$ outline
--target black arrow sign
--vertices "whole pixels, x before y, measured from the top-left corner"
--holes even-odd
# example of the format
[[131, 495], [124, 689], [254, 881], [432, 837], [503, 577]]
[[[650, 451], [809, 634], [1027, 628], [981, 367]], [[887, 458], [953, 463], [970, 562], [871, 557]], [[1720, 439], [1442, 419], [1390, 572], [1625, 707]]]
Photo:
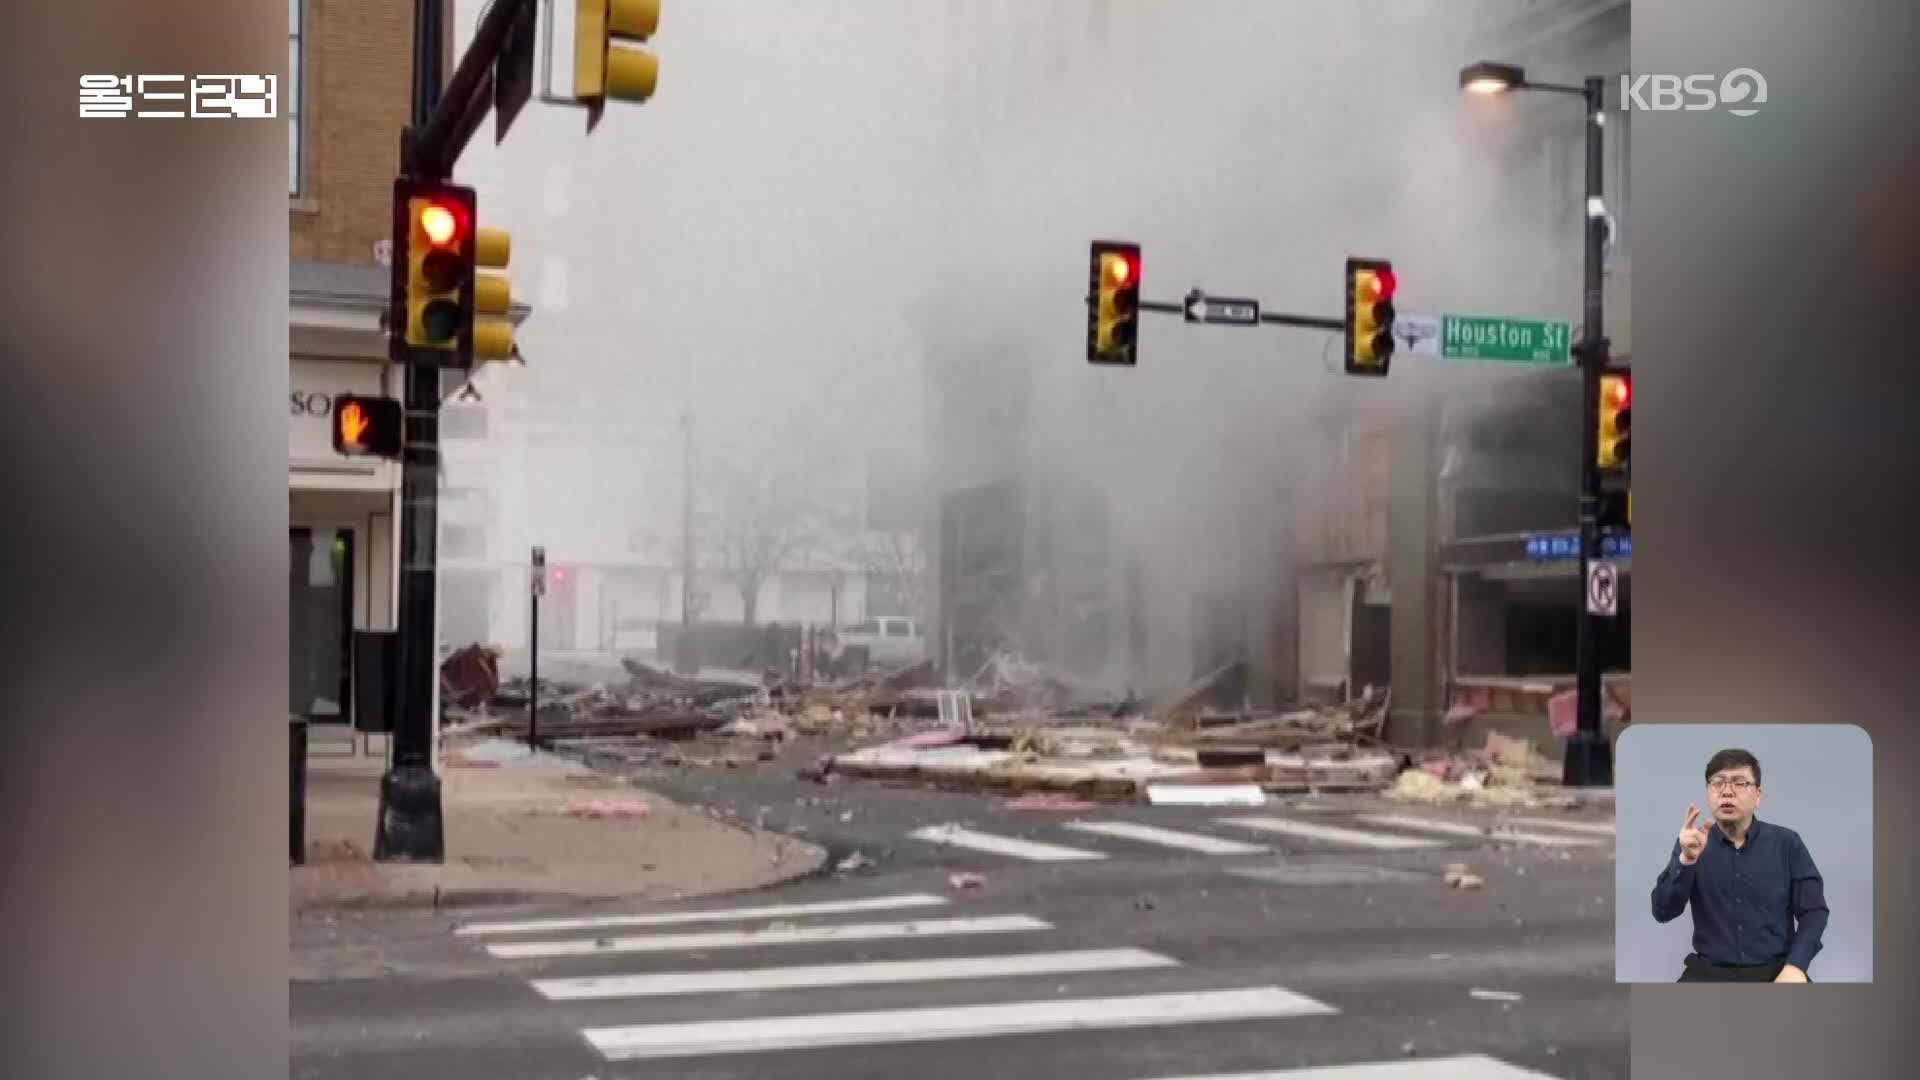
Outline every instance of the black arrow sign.
[[1183, 305], [1183, 317], [1186, 322], [1253, 327], [1261, 323], [1259, 304], [1256, 299], [1211, 297], [1195, 288], [1186, 295]]

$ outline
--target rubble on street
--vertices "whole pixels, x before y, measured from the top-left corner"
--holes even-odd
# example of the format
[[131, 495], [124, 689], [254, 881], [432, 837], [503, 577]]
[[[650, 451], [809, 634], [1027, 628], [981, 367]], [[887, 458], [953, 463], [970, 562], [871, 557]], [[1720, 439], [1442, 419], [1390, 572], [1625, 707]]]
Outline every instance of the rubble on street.
[[1571, 801], [1558, 793], [1560, 767], [1539, 753], [1530, 741], [1509, 738], [1493, 731], [1483, 748], [1455, 752], [1427, 751], [1414, 767], [1401, 772], [1388, 794], [1396, 799], [1434, 804], [1462, 802], [1482, 806], [1548, 806]]
[[[626, 685], [575, 686], [542, 680], [538, 696], [541, 744], [597, 768], [751, 768], [778, 758], [783, 747], [802, 739], [833, 743], [806, 772], [819, 783], [838, 778], [914, 783], [999, 795], [1036, 810], [1108, 800], [1258, 803], [1266, 794], [1373, 793], [1414, 801], [1520, 805], [1548, 805], [1559, 778], [1532, 744], [1493, 734], [1484, 748], [1454, 752], [1402, 750], [1383, 740], [1390, 697], [1370, 689], [1353, 702], [1279, 711], [1253, 709], [1246, 704], [1244, 664], [1228, 664], [1159, 702], [1117, 699], [1030, 661], [1001, 653], [960, 687], [942, 686], [930, 662], [835, 682], [798, 685], [776, 673], [709, 671], [683, 676], [628, 658]], [[476, 645], [452, 655], [443, 671], [450, 732], [525, 741], [530, 688], [525, 679], [499, 680], [493, 652]]]

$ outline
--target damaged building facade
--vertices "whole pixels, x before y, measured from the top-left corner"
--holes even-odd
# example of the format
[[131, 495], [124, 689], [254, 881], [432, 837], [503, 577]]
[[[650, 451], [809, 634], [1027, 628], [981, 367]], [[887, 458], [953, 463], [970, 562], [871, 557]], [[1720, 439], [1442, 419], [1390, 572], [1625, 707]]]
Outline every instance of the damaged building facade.
[[[1579, 382], [1570, 371], [1398, 360], [1389, 396], [1362, 380], [1324, 379], [1303, 410], [1284, 391], [1264, 390], [1286, 417], [1279, 430], [1223, 429], [1203, 455], [1280, 465], [1214, 504], [1202, 484], [1162, 472], [1147, 507], [1115, 475], [1151, 476], [1181, 449], [1153, 414], [1128, 414], [1127, 388], [1183, 365], [1185, 341], [1147, 326], [1142, 368], [1092, 371], [1079, 359], [1079, 322], [1051, 285], [994, 297], [1014, 325], [1053, 326], [1041, 342], [928, 305], [936, 477], [937, 654], [951, 678], [966, 679], [997, 650], [1015, 651], [1106, 688], [1162, 695], [1235, 663], [1238, 696], [1257, 707], [1392, 694], [1387, 738], [1402, 745], [1481, 744], [1489, 728], [1557, 752], [1548, 710], [1571, 684], [1580, 595], [1576, 564], [1557, 542], [1577, 521]], [[1021, 182], [1074, 145], [1068, 119], [1098, 96], [1111, 109], [1154, 98], [1152, 51], [1181, 49], [1179, 30], [1160, 36], [1123, 5], [954, 6], [946, 31], [958, 107], [947, 132], [950, 216], [994, 228], [996, 216], [1030, 201]], [[1578, 107], [1548, 95], [1515, 95], [1480, 126], [1467, 166], [1499, 179], [1484, 201], [1526, 208], [1501, 248], [1472, 254], [1504, 267], [1497, 294], [1459, 273], [1463, 310], [1578, 319], [1583, 214], [1583, 131]], [[1630, 7], [1622, 0], [1544, 0], [1484, 5], [1458, 65], [1483, 57], [1512, 61], [1554, 82], [1626, 71]], [[1618, 363], [1631, 363], [1629, 117], [1614, 107], [1607, 117], [1605, 180], [1612, 238], [1606, 261], [1607, 331]], [[986, 280], [1031, 257], [1053, 276], [1078, 274], [1080, 245], [1114, 226], [1092, 221], [1073, 239], [1049, 236], [1047, 250], [980, 256], [957, 249], [940, 266], [943, 279]], [[1622, 608], [1600, 637], [1612, 716], [1630, 706], [1631, 555], [1622, 548]], [[1149, 294], [1173, 295], [1189, 281], [1156, 281], [1155, 238], [1147, 232]], [[1125, 64], [1132, 84], [1118, 90], [1095, 76]], [[1480, 242], [1436, 230], [1431, 247]], [[1465, 266], [1444, 251], [1424, 253], [1433, 266]], [[1435, 98], [1459, 98], [1445, 76], [1431, 88]], [[1187, 192], [1170, 184], [1163, 199], [1177, 204]], [[1169, 243], [1199, 244], [1185, 228]]]
[[[1318, 417], [1301, 466], [1315, 475], [1299, 485], [1302, 492], [1334, 492], [1330, 502], [1301, 518], [1298, 626], [1302, 686], [1330, 698], [1355, 695], [1367, 684], [1392, 685], [1391, 734], [1398, 743], [1480, 742], [1489, 728], [1557, 749], [1549, 715], [1568, 706], [1582, 593], [1569, 536], [1577, 530], [1580, 444], [1581, 392], [1577, 375], [1567, 370], [1505, 371], [1498, 365], [1466, 365], [1423, 379], [1416, 358], [1401, 358], [1392, 377], [1421, 378], [1420, 400], [1396, 409], [1338, 406]], [[1516, 186], [1539, 189], [1543, 216], [1509, 277], [1532, 283], [1529, 294], [1506, 297], [1513, 310], [1577, 318], [1583, 235], [1584, 133], [1577, 108], [1552, 97], [1503, 114], [1490, 150]], [[1629, 5], [1622, 0], [1562, 0], [1527, 4], [1489, 30], [1475, 54], [1517, 63], [1544, 80], [1566, 82], [1628, 69]], [[1603, 180], [1612, 238], [1605, 260], [1606, 328], [1616, 365], [1631, 366], [1630, 121], [1616, 103], [1607, 113]], [[1596, 622], [1610, 718], [1630, 713], [1631, 547], [1609, 550], [1621, 569], [1620, 611]]]
[[[1171, 207], [1184, 198], [1185, 181], [1116, 146], [1089, 150], [1084, 116], [1148, 106], [1179, 77], [1153, 59], [1168, 49], [1201, 45], [1206, 29], [1167, 25], [1147, 8], [1109, 4], [949, 4], [933, 59], [947, 92], [938, 215], [993, 241], [942, 246], [932, 261], [931, 289], [947, 281], [993, 282], [991, 298], [956, 307], [934, 292], [921, 307], [928, 347], [930, 482], [938, 497], [925, 530], [935, 541], [934, 651], [952, 680], [966, 681], [997, 654], [1018, 655], [1113, 701], [1183, 686], [1208, 671], [1238, 664], [1251, 699], [1273, 705], [1292, 696], [1280, 587], [1285, 575], [1282, 478], [1251, 479], [1243, 491], [1200, 482], [1184, 472], [1222, 446], [1218, 425], [1199, 420], [1167, 432], [1167, 404], [1144, 385], [1179, 367], [1176, 349], [1151, 342], [1157, 370], [1089, 372], [1080, 355], [1079, 313], [1068, 297], [1088, 238], [1119, 225], [1098, 222], [1084, 192], [1054, 172], [1062, 160], [1104, 161], [1125, 174], [1132, 198]], [[1279, 434], [1267, 426], [1228, 434], [1233, 450], [1272, 459]], [[1021, 223], [1031, 213], [1048, 220], [1044, 231]], [[1108, 75], [1119, 66], [1130, 74], [1117, 85]]]

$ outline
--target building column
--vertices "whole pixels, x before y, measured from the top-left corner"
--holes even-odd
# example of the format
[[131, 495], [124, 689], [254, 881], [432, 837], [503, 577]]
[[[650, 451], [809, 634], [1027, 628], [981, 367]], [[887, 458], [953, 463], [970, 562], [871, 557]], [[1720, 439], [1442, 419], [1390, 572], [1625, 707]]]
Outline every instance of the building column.
[[1388, 583], [1391, 595], [1391, 667], [1392, 701], [1389, 738], [1402, 745], [1429, 746], [1439, 737], [1442, 694], [1440, 656], [1441, 576], [1438, 571], [1438, 403], [1425, 394], [1393, 426], [1390, 438], [1388, 536]]

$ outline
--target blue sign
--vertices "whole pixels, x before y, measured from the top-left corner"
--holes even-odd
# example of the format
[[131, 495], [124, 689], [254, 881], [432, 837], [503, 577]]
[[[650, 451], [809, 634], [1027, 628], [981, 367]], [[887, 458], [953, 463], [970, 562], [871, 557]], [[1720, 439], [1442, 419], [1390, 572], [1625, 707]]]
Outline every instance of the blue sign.
[[1526, 541], [1526, 554], [1529, 559], [1542, 560], [1577, 559], [1579, 555], [1579, 539], [1577, 534], [1556, 534], [1541, 536], [1529, 536]]
[[[1546, 561], [1578, 559], [1581, 554], [1578, 533], [1565, 533], [1528, 536], [1525, 543], [1526, 557], [1531, 560]], [[1632, 555], [1631, 535], [1609, 535], [1599, 538], [1599, 557], [1606, 559], [1630, 559]]]

